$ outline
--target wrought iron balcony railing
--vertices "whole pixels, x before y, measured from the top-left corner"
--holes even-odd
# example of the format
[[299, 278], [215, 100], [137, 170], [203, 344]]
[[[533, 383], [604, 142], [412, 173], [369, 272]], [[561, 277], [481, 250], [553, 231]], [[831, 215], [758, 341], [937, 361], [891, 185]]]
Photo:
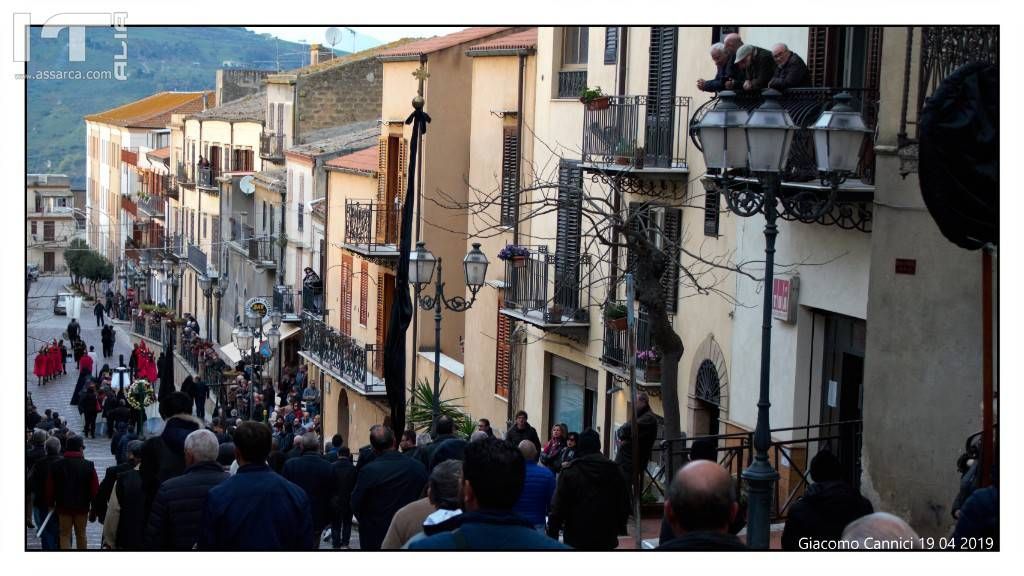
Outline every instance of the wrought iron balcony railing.
[[558, 72], [558, 98], [577, 98], [587, 86], [587, 70], [566, 70]]
[[687, 160], [686, 125], [689, 117], [690, 97], [680, 97], [664, 102], [651, 102], [646, 95], [608, 96], [608, 107], [601, 109], [586, 109], [584, 113], [582, 160], [584, 164], [603, 164], [609, 167], [621, 166], [636, 170], [655, 168], [684, 170], [688, 168]]
[[588, 256], [566, 256], [548, 253], [546, 246], [528, 247], [529, 256], [521, 260], [514, 259], [506, 261], [505, 281], [506, 285], [503, 310], [511, 312], [525, 320], [542, 326], [564, 324], [587, 325], [589, 321], [586, 306], [589, 296], [584, 294], [584, 286], [588, 289], [590, 269]]
[[196, 172], [197, 176], [196, 185], [203, 188], [216, 189], [218, 186], [216, 180], [220, 175], [220, 171], [218, 168], [212, 167], [199, 167]]
[[205, 274], [207, 270], [207, 255], [200, 247], [190, 244], [188, 248], [188, 260], [190, 265], [202, 274]]
[[[855, 174], [851, 179], [858, 179], [867, 184], [874, 184], [875, 164], [873, 144], [873, 132], [877, 124], [879, 97], [877, 89], [845, 88], [797, 88], [786, 90], [779, 99], [779, 103], [787, 110], [798, 129], [794, 134], [783, 182], [809, 182], [819, 180], [811, 127], [823, 111], [830, 108], [833, 97], [841, 92], [849, 92], [854, 98], [853, 106], [861, 112], [866, 125], [872, 132], [865, 135], [861, 153], [861, 161]], [[690, 119], [689, 130], [691, 139], [698, 149], [702, 149], [696, 127], [704, 117], [719, 101], [716, 97], [701, 105]], [[752, 110], [762, 103], [763, 99], [760, 95], [739, 93], [736, 98], [737, 105], [746, 110]]]
[[176, 166], [175, 176], [179, 185], [189, 185], [193, 184], [191, 171], [187, 165], [182, 162], [178, 162]]
[[345, 206], [345, 227], [344, 244], [350, 249], [364, 255], [397, 256], [401, 221], [401, 207], [397, 204], [384, 203], [366, 199], [347, 199]]
[[261, 238], [251, 237], [248, 240], [248, 253], [249, 259], [266, 266], [276, 266], [277, 260], [277, 247], [276, 243], [272, 237], [265, 237]]
[[[648, 373], [648, 359], [643, 352], [653, 350], [653, 341], [647, 310], [638, 304], [636, 316], [636, 371], [638, 380], [646, 382], [660, 382], [660, 374]], [[629, 330], [618, 330], [606, 316], [604, 322], [604, 330], [602, 362], [621, 371], [628, 370], [628, 346]], [[615, 304], [623, 304], [621, 301]]]
[[260, 139], [260, 152], [261, 158], [268, 159], [279, 159], [283, 158], [284, 148], [284, 134], [277, 134], [269, 132], [261, 134]]
[[273, 307], [281, 312], [283, 321], [298, 321], [302, 315], [303, 309], [303, 302], [301, 292], [295, 292], [290, 287], [282, 285], [277, 285], [273, 292]]
[[168, 234], [166, 237], [165, 250], [177, 257], [183, 257], [186, 255], [185, 248], [186, 244], [184, 241], [183, 235], [179, 234]]
[[365, 344], [332, 328], [318, 318], [308, 313], [302, 315], [303, 351], [324, 368], [345, 383], [365, 395], [380, 395], [386, 392], [383, 379], [370, 368], [378, 364], [377, 355], [381, 353], [375, 346]]

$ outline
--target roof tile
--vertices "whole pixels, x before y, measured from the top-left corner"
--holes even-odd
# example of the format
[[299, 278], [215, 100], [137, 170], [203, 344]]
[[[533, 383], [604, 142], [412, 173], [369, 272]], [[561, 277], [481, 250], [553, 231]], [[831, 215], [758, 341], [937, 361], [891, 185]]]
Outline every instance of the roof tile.
[[474, 27], [443, 36], [429, 38], [409, 43], [381, 52], [378, 57], [387, 58], [405, 56], [415, 56], [423, 54], [427, 54], [456, 46], [460, 44], [477, 40], [512, 29], [508, 27]]
[[497, 50], [523, 50], [536, 48], [537, 42], [537, 28], [532, 28], [495, 39], [487, 40], [470, 48], [467, 53], [471, 54], [478, 52]]
[[126, 127], [149, 128], [163, 128], [170, 122], [171, 114], [176, 113], [194, 113], [203, 110], [203, 95], [207, 94], [207, 107], [214, 105], [215, 92], [161, 92], [107, 111], [85, 116], [85, 120], [90, 121]]
[[372, 146], [358, 152], [338, 157], [326, 162], [327, 166], [368, 173], [377, 175], [378, 161], [378, 147]]

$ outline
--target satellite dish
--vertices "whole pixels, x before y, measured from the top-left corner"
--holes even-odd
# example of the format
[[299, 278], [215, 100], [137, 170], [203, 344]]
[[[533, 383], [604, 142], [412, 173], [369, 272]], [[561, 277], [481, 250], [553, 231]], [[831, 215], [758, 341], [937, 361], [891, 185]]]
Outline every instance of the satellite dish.
[[239, 180], [239, 187], [242, 192], [247, 195], [253, 194], [255, 190], [254, 179], [252, 175], [248, 175]]
[[333, 47], [339, 43], [342, 37], [342, 33], [341, 30], [335, 27], [331, 27], [326, 30], [325, 35], [325, 39], [326, 43]]

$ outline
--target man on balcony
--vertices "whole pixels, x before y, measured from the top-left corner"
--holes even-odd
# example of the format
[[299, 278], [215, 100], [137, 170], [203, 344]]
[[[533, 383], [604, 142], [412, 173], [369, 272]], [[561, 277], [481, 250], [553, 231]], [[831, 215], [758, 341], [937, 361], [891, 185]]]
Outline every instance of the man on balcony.
[[772, 79], [767, 87], [782, 91], [792, 88], [809, 86], [809, 78], [807, 66], [800, 56], [789, 50], [787, 45], [783, 43], [777, 43], [772, 48], [772, 57], [777, 66], [776, 70]]
[[742, 88], [745, 91], [759, 92], [767, 87], [774, 75], [776, 67], [770, 51], [753, 45], [741, 45], [736, 54], [735, 65], [744, 74]]
[[710, 55], [717, 68], [717, 72], [715, 78], [710, 80], [698, 79], [697, 86], [699, 90], [710, 92], [719, 92], [727, 89], [727, 83], [730, 84], [740, 75], [734, 70], [733, 55], [726, 47], [724, 43], [720, 42], [711, 46], [710, 51]]

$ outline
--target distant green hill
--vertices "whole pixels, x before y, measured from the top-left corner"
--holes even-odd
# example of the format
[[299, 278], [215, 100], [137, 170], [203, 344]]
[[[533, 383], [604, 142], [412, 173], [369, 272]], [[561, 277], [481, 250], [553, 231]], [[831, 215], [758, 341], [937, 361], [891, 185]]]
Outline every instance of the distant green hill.
[[308, 47], [302, 44], [280, 41], [268, 35], [260, 35], [240, 27], [141, 27], [129, 26], [127, 30], [127, 80], [99, 79], [54, 79], [55, 73], [113, 70], [114, 54], [121, 54], [120, 39], [115, 39], [113, 28], [89, 28], [86, 33], [86, 62], [68, 62], [68, 31], [63, 29], [57, 39], [42, 39], [39, 26], [31, 29], [30, 58], [27, 85], [28, 130], [27, 167], [29, 172], [67, 173], [74, 187], [85, 187], [86, 136], [83, 116], [106, 110], [160, 91], [194, 91], [214, 88], [216, 69], [228, 65], [267, 69], [291, 69], [308, 63]]

